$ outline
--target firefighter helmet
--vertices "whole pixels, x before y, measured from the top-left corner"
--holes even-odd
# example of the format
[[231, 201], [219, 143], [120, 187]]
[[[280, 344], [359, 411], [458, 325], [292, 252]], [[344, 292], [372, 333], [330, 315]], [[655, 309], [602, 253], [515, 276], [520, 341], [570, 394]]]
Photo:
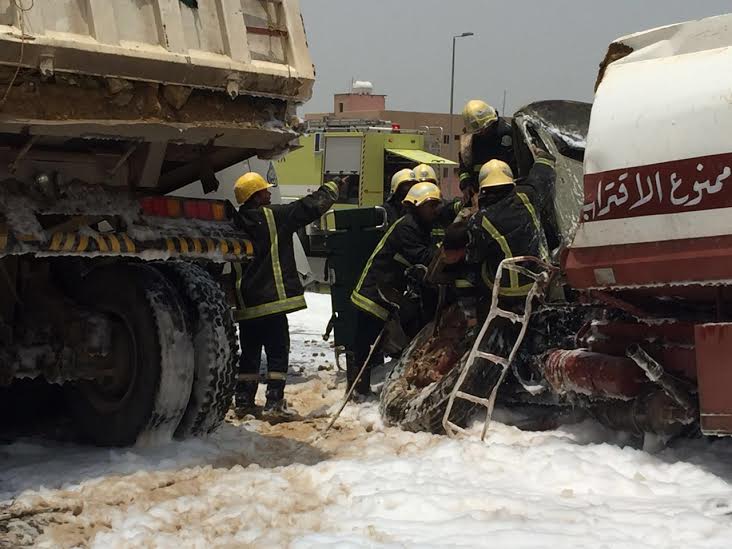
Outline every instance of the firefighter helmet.
[[493, 159], [486, 163], [482, 166], [479, 175], [479, 186], [481, 190], [492, 187], [504, 185], [515, 185], [513, 173], [509, 165], [501, 160]]
[[434, 169], [429, 165], [425, 164], [421, 164], [414, 168], [417, 179], [421, 182], [428, 182], [437, 183], [437, 175]]
[[394, 194], [402, 184], [410, 182], [410, 183], [414, 183], [418, 182], [417, 176], [413, 170], [409, 169], [402, 169], [394, 174], [391, 181], [391, 193]]
[[237, 179], [234, 190], [237, 203], [242, 204], [246, 203], [256, 192], [272, 187], [261, 175], [255, 172], [247, 172]]
[[411, 204], [415, 206], [419, 206], [428, 201], [433, 200], [441, 200], [441, 193], [439, 187], [433, 183], [429, 182], [421, 182], [414, 185], [409, 191], [403, 201], [403, 204]]
[[466, 130], [470, 133], [477, 133], [487, 128], [497, 121], [498, 117], [497, 111], [493, 107], [481, 100], [471, 100], [466, 105], [463, 111], [463, 117]]

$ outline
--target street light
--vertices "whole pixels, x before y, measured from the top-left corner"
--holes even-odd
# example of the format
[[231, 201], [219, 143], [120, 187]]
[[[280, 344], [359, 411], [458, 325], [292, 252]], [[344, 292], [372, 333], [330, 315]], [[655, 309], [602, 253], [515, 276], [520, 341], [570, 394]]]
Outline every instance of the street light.
[[451, 80], [450, 103], [449, 132], [449, 143], [453, 143], [454, 139], [453, 123], [454, 101], [454, 92], [455, 70], [455, 63], [456, 41], [458, 38], [471, 37], [475, 34], [471, 32], [465, 32], [459, 35], [453, 36], [452, 41], [452, 57]]

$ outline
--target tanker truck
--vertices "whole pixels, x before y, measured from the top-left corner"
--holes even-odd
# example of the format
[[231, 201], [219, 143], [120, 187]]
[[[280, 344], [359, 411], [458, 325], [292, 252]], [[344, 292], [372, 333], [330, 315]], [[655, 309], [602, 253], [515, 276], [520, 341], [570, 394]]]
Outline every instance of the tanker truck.
[[[487, 296], [480, 324], [464, 313], [460, 298], [442, 313], [440, 327], [428, 326], [408, 346], [381, 392], [381, 411], [387, 421], [407, 429], [459, 433], [478, 407], [490, 416], [496, 404], [511, 408], [528, 428], [542, 428], [590, 417], [609, 427], [645, 438], [648, 434], [665, 439], [681, 435], [732, 435], [732, 145], [727, 134], [732, 126], [730, 103], [732, 48], [732, 14], [658, 28], [613, 41], [601, 65], [593, 105], [547, 102], [518, 111], [517, 142], [539, 138], [558, 160], [553, 213], [543, 219], [549, 241], [554, 237], [553, 264], [543, 264], [533, 257], [504, 261], [503, 270], [521, 269], [535, 280], [533, 296], [517, 311], [506, 311], [495, 294]], [[531, 163], [518, 159], [524, 171]]]
[[176, 197], [174, 191], [198, 180], [205, 194], [219, 188], [216, 172], [252, 157], [273, 158], [291, 149], [298, 135], [294, 120], [296, 106], [310, 98], [314, 77], [298, 0], [219, 0], [207, 3], [190, 0], [131, 0], [75, 2], [0, 0], [0, 389], [6, 397], [29, 379], [60, 386], [76, 429], [85, 440], [102, 445], [125, 445], [207, 434], [220, 424], [230, 404], [234, 381], [237, 346], [230, 301], [235, 289], [220, 276], [225, 262], [244, 262], [254, 254], [252, 244], [228, 201]]

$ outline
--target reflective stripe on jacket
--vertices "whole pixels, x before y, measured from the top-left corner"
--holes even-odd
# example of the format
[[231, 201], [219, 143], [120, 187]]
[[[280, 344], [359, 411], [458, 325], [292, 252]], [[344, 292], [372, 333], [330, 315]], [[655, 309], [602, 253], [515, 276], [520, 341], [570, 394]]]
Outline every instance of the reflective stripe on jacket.
[[400, 300], [406, 286], [405, 269], [415, 265], [429, 265], [438, 250], [431, 242], [431, 227], [422, 225], [410, 211], [391, 225], [370, 256], [351, 296], [352, 303], [361, 310], [383, 320], [388, 318], [391, 307], [388, 300]]
[[287, 205], [275, 205], [252, 209], [240, 209], [239, 213], [254, 242], [255, 258], [245, 265], [235, 264], [237, 304], [236, 320], [245, 320], [292, 312], [306, 307], [304, 292], [297, 270], [293, 245], [293, 232], [315, 221], [328, 211], [338, 197], [338, 186], [333, 182], [328, 182], [311, 194]]

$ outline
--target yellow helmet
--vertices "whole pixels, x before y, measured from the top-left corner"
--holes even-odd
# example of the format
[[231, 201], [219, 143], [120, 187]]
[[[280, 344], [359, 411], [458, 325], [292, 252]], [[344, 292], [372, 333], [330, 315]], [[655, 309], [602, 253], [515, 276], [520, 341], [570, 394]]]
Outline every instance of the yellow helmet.
[[515, 185], [513, 173], [509, 165], [501, 160], [493, 159], [483, 165], [481, 168], [478, 179], [481, 191], [486, 188], [504, 185]]
[[437, 183], [437, 175], [434, 169], [429, 165], [425, 164], [421, 164], [413, 168], [417, 178], [420, 182], [428, 182]]
[[418, 181], [417, 177], [414, 171], [410, 169], [402, 169], [394, 174], [391, 181], [391, 193], [394, 194], [401, 185], [408, 182], [414, 183]]
[[471, 100], [466, 105], [463, 111], [463, 117], [466, 130], [470, 133], [477, 133], [487, 128], [498, 120], [498, 116], [497, 112], [493, 107], [481, 100]]
[[244, 204], [258, 191], [272, 187], [261, 175], [255, 172], [247, 172], [237, 179], [234, 189], [235, 197], [238, 204]]
[[439, 187], [433, 183], [429, 182], [421, 182], [416, 184], [410, 189], [402, 203], [405, 204], [411, 204], [415, 206], [419, 206], [424, 203], [431, 200], [441, 200], [441, 193]]

